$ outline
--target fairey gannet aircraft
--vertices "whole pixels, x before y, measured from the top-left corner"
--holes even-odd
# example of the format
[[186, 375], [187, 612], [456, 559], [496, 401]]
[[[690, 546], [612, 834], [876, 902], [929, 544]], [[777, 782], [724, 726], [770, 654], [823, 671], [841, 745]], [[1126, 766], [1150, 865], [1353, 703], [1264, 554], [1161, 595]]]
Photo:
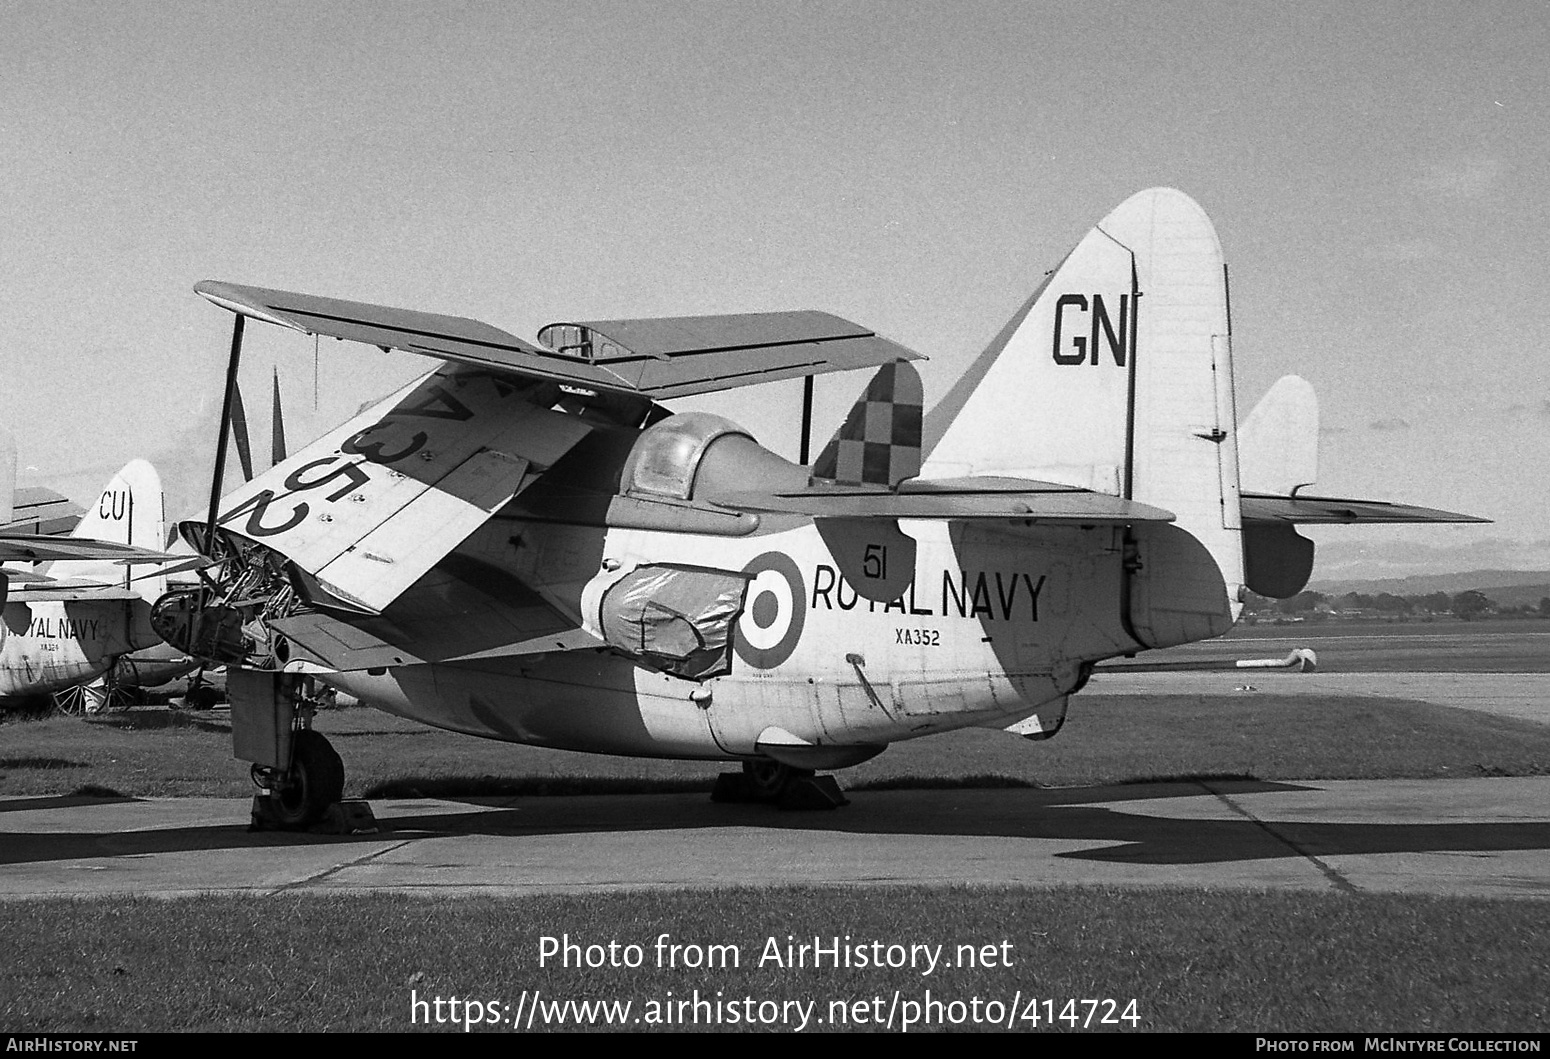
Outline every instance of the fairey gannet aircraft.
[[[147, 679], [162, 672], [169, 652], [149, 623], [151, 603], [167, 590], [163, 576], [134, 577], [134, 565], [171, 559], [160, 551], [165, 538], [160, 479], [149, 463], [135, 459], [116, 474], [68, 536], [0, 533], [0, 559], [9, 562], [0, 572], [0, 601], [4, 605], [0, 628], [0, 707], [28, 703], [99, 678], [120, 660], [138, 649], [154, 649], [138, 666]], [[0, 468], [0, 523], [10, 522], [14, 456]]]
[[[1177, 190], [1153, 189], [1129, 198], [1080, 241], [928, 416], [911, 352], [859, 326], [819, 312], [551, 324], [539, 333], [546, 351], [477, 321], [217, 282], [195, 290], [235, 314], [229, 394], [245, 318], [439, 358], [442, 364], [224, 499], [181, 533], [213, 563], [203, 590], [168, 594], [156, 607], [157, 629], [179, 647], [229, 665], [237, 755], [254, 762], [262, 809], [283, 827], [308, 824], [342, 795], [342, 762], [309, 722], [297, 676], [323, 681], [397, 715], [489, 738], [604, 753], [742, 762], [717, 793], [831, 805], [842, 801], [832, 779], [811, 774], [868, 760], [892, 742], [973, 725], [1047, 738], [1098, 661], [1217, 636], [1233, 625], [1245, 586], [1276, 596], [1295, 594], [1311, 572], [1312, 544], [1296, 533], [1297, 522], [1469, 521], [1444, 511], [1300, 495], [1308, 476], [1298, 460], [1256, 456], [1254, 489], [1241, 488], [1225, 269], [1215, 230], [1199, 206]], [[843, 425], [809, 468], [779, 458], [726, 418], [664, 407], [674, 397], [861, 366], [877, 369]], [[1284, 391], [1255, 422], [1261, 440], [1300, 420]]]

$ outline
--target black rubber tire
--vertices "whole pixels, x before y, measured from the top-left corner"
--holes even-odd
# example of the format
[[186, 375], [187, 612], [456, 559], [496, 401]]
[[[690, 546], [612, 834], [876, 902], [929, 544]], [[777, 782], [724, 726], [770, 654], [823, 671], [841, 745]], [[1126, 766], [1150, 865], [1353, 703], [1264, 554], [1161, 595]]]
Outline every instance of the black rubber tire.
[[193, 710], [207, 710], [212, 708], [221, 701], [222, 695], [218, 689], [207, 685], [202, 685], [187, 692], [184, 699], [186, 707]]
[[274, 821], [283, 828], [296, 829], [308, 827], [322, 818], [328, 807], [342, 800], [344, 785], [344, 769], [342, 761], [325, 737], [309, 729], [295, 733], [291, 769], [269, 797], [268, 802]]
[[789, 779], [790, 770], [787, 766], [769, 759], [743, 761], [744, 782], [748, 797], [758, 800], [770, 800], [777, 798]]
[[749, 798], [756, 801], [777, 801], [793, 777], [812, 774], [806, 770], [800, 770], [770, 759], [763, 758], [743, 761], [744, 784]]

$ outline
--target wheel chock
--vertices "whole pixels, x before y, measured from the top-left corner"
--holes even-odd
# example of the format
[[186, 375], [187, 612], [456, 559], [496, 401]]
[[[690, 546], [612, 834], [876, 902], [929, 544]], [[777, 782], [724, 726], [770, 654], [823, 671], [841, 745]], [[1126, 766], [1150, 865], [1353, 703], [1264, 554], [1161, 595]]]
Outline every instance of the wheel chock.
[[716, 803], [738, 803], [752, 800], [747, 789], [744, 774], [740, 772], [724, 772], [719, 774], [711, 793], [711, 802]]
[[[329, 835], [375, 834], [379, 829], [369, 802], [357, 799], [330, 804], [319, 822], [305, 829], [307, 833]], [[274, 831], [295, 830], [282, 825], [275, 815], [266, 792], [253, 796], [249, 831]]]
[[309, 829], [310, 833], [338, 835], [375, 834], [379, 830], [372, 809], [366, 800], [354, 799], [333, 803], [327, 807], [323, 819]]
[[793, 777], [781, 792], [777, 804], [781, 810], [805, 811], [810, 810], [831, 810], [849, 804], [833, 776], [829, 775]]

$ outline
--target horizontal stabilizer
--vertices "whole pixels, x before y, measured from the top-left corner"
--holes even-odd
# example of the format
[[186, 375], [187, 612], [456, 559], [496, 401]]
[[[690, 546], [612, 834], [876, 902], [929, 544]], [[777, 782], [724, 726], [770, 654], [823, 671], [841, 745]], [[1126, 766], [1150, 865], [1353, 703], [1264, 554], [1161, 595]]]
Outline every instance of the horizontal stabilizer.
[[564, 323], [545, 326], [539, 336], [551, 349], [537, 347], [493, 326], [474, 320], [278, 290], [207, 281], [195, 285], [198, 293], [229, 311], [300, 331], [425, 355], [511, 374], [660, 399], [680, 397], [771, 381], [874, 366], [900, 359], [920, 359], [919, 355], [858, 325], [829, 314], [811, 311]]
[[732, 493], [711, 498], [717, 505], [744, 511], [806, 515], [815, 518], [867, 518], [953, 520], [1004, 519], [1075, 523], [1173, 522], [1174, 514], [1157, 507], [1055, 483], [1021, 480], [995, 479], [989, 489], [977, 486], [974, 479], [905, 482], [898, 492], [876, 489], [814, 485], [805, 489], [763, 493]]
[[1277, 381], [1240, 427], [1241, 517], [1246, 524], [1479, 523], [1491, 520], [1442, 510], [1376, 501], [1314, 496], [1301, 493], [1317, 480], [1318, 401], [1311, 385], [1299, 376], [1285, 376]]
[[1489, 523], [1489, 519], [1442, 510], [1377, 501], [1307, 496], [1282, 496], [1244, 492], [1241, 497], [1242, 516], [1245, 522], [1278, 522], [1300, 524], [1406, 523]]

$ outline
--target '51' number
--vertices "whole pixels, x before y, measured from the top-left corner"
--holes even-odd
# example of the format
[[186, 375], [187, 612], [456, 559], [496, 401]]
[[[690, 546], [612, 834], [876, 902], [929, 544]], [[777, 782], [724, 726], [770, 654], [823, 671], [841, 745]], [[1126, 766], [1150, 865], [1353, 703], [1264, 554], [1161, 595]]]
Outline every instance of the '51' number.
[[865, 549], [862, 574], [868, 579], [877, 580], [883, 580], [887, 578], [887, 547], [876, 544], [869, 544]]

